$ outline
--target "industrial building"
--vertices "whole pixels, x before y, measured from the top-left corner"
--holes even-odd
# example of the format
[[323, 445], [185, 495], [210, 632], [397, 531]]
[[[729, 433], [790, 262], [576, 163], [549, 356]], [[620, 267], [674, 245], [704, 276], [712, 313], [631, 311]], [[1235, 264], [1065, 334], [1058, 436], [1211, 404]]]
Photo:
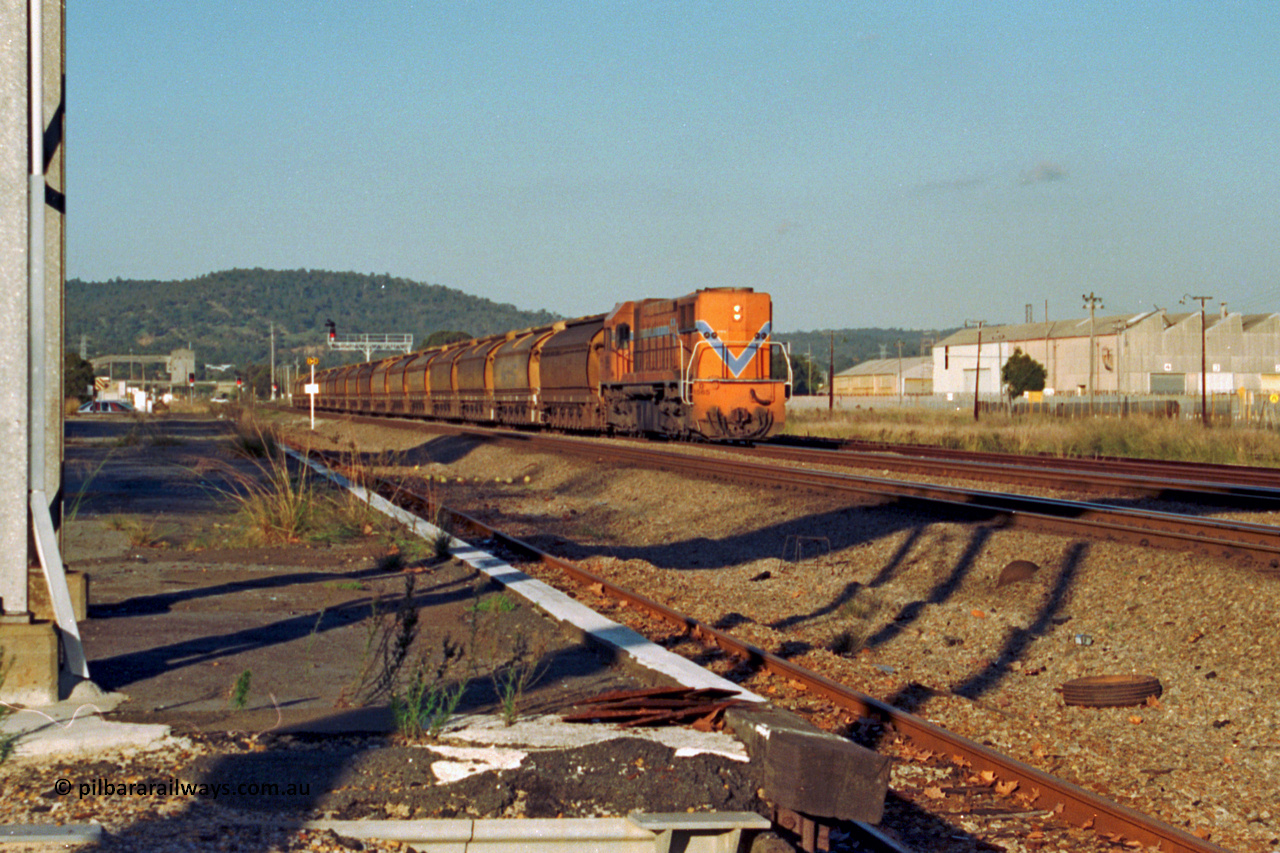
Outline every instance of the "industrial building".
[[1224, 305], [1219, 312], [1199, 313], [1170, 313], [1162, 309], [1144, 313], [963, 329], [937, 343], [933, 350], [933, 391], [938, 394], [966, 394], [995, 395], [1001, 392], [1000, 369], [1018, 349], [1046, 367], [1045, 395], [1195, 395], [1201, 393], [1202, 359], [1205, 390], [1210, 394], [1250, 392], [1280, 393], [1280, 314], [1230, 314]]
[[839, 396], [857, 396], [928, 395], [933, 393], [933, 359], [929, 356], [914, 356], [916, 357], [876, 359], [861, 363], [836, 374], [834, 381], [834, 393]]

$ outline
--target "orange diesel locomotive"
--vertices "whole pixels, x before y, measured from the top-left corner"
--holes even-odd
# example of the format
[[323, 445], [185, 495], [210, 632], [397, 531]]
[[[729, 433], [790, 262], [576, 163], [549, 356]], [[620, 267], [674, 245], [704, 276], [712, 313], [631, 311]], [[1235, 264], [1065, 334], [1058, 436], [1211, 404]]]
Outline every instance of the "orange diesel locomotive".
[[[711, 288], [674, 299], [649, 299], [621, 303], [608, 313], [559, 322], [551, 325], [450, 344], [374, 362], [334, 368], [318, 373], [316, 407], [323, 410], [433, 418], [479, 423], [718, 440], [762, 440], [781, 428], [791, 387], [788, 357], [777, 359], [787, 372], [785, 377], [771, 375], [774, 350], [783, 346], [771, 340], [772, 312], [770, 296], [747, 289]], [[294, 385], [293, 404], [306, 408], [305, 376]]]

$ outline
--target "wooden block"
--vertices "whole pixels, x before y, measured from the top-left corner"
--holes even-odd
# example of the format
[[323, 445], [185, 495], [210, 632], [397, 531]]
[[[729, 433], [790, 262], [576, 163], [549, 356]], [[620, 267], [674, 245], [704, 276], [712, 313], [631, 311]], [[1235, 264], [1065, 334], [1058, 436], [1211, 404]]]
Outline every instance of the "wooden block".
[[877, 823], [882, 816], [891, 763], [890, 759], [841, 737], [824, 732], [796, 715], [773, 707], [752, 705], [732, 708], [725, 713], [725, 720], [746, 747], [752, 760], [762, 765], [765, 796], [778, 806], [816, 817]]

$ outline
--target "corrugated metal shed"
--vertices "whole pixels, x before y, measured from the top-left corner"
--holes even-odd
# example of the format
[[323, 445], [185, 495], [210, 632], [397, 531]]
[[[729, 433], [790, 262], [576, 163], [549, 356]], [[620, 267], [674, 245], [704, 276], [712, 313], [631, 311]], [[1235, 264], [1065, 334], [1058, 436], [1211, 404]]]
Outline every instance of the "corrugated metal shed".
[[916, 378], [932, 376], [933, 366], [932, 356], [914, 356], [901, 359], [893, 358], [868, 360], [838, 373], [836, 377], [874, 375], [892, 375], [897, 376], [900, 364], [904, 377], [909, 376]]

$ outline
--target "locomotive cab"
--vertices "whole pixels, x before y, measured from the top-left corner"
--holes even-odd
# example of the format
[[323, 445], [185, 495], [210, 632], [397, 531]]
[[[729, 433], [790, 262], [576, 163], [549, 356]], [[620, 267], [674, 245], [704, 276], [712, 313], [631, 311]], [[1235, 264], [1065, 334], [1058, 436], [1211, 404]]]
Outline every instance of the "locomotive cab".
[[772, 349], [782, 347], [771, 340], [772, 320], [770, 296], [747, 289], [718, 288], [701, 290], [674, 300], [646, 300], [618, 304], [605, 318], [605, 353], [601, 392], [607, 404], [611, 426], [620, 431], [727, 440], [749, 440], [767, 437], [782, 426], [791, 381], [771, 376]]

